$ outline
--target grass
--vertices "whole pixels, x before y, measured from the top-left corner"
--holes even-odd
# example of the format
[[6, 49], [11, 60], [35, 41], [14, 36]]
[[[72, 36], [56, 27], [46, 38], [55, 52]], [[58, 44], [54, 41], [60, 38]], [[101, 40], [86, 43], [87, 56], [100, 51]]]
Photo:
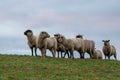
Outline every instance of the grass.
[[44, 59], [40, 57], [23, 56], [11, 55], [0, 55], [0, 80], [119, 80], [120, 78], [120, 61], [110, 60], [102, 60], [82, 59], [73, 59], [75, 60], [69, 59], [61, 59], [55, 58], [55, 59], [48, 57]]

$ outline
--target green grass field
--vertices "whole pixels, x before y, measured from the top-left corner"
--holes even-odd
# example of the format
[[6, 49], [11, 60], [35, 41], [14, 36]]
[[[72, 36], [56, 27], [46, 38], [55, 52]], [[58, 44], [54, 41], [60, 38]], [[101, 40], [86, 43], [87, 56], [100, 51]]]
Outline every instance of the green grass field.
[[55, 59], [48, 57], [44, 59], [40, 57], [25, 56], [9, 55], [0, 55], [0, 80], [120, 80], [120, 61], [110, 60], [100, 60], [82, 59], [73, 59], [75, 60], [69, 59], [61, 59], [55, 58]]

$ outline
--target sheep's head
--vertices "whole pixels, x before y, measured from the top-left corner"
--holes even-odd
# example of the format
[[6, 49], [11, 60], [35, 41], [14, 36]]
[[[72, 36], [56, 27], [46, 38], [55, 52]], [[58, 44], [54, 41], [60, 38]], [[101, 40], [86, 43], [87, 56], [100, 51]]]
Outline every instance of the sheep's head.
[[109, 41], [110, 43], [110, 40], [102, 40], [102, 43], [103, 41], [105, 46], [109, 46], [110, 45]]
[[40, 34], [40, 37], [43, 39], [51, 37], [50, 36], [46, 31], [42, 31]]
[[61, 43], [65, 40], [65, 37], [62, 35], [61, 34], [58, 38], [58, 42]]
[[83, 35], [79, 34], [75, 36], [77, 37], [75, 38], [79, 38], [83, 39]]
[[54, 34], [54, 36], [56, 39], [57, 40], [60, 36], [60, 34], [58, 33], [56, 34]]
[[33, 36], [33, 34], [32, 30], [27, 30], [24, 32], [24, 36], [25, 35], [29, 38]]

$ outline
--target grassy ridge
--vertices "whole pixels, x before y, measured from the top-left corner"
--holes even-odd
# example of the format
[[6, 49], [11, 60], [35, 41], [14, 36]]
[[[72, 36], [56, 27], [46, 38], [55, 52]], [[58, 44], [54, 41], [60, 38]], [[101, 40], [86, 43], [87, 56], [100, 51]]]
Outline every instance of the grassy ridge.
[[108, 60], [94, 60], [86, 59], [82, 60], [78, 59], [73, 60], [69, 59], [54, 59], [49, 57], [44, 59], [43, 59], [40, 57], [23, 56], [9, 55], [0, 55], [0, 80], [119, 80], [120, 78], [120, 61]]

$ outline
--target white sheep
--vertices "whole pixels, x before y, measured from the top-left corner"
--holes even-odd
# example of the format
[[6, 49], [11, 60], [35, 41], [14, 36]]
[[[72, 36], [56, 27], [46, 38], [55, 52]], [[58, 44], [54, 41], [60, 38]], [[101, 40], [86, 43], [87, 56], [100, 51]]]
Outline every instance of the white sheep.
[[33, 57], [33, 48], [35, 52], [35, 56], [37, 56], [37, 37], [34, 35], [33, 34], [32, 30], [26, 30], [24, 33], [24, 35], [26, 35], [28, 40], [28, 44], [31, 50], [32, 55]]
[[102, 52], [99, 50], [95, 50], [95, 52], [93, 54], [93, 58], [96, 59], [102, 59], [103, 57], [102, 56]]
[[62, 35], [61, 35], [58, 40], [58, 41], [64, 45], [68, 50], [70, 53], [70, 57], [73, 58], [74, 58], [73, 51], [74, 53], [74, 50], [78, 51], [80, 55], [81, 58], [83, 58], [82, 53], [83, 55], [84, 49], [83, 45], [84, 47], [83, 43], [84, 44], [83, 40], [79, 38], [80, 39], [76, 38], [71, 39], [67, 39]]
[[73, 39], [74, 46], [74, 50], [75, 50], [80, 54], [80, 58], [84, 58], [84, 40], [80, 38], [73, 38], [72, 41]]
[[[67, 53], [69, 59], [69, 54], [67, 49], [66, 49], [64, 45], [58, 42], [58, 37], [59, 39], [60, 35], [59, 33], [56, 34], [54, 34], [55, 39], [56, 37], [57, 43], [57, 47], [58, 59], [59, 57], [59, 53], [61, 53], [61, 58], [66, 58], [65, 57], [65, 56]], [[64, 57], [63, 57], [63, 53], [65, 53], [64, 56]]]
[[73, 58], [74, 59], [73, 53], [74, 49], [74, 43], [72, 39], [65, 39], [67, 38], [62, 35], [60, 35], [58, 39], [58, 42], [64, 45], [66, 49], [70, 52], [70, 58]]
[[50, 36], [46, 31], [42, 31], [39, 35], [38, 42], [38, 47], [40, 50], [42, 54], [42, 57], [45, 57], [46, 55], [46, 49], [49, 49], [52, 53], [53, 57], [55, 58], [57, 46], [57, 41], [54, 37], [50, 37]]
[[105, 60], [107, 56], [109, 60], [111, 56], [114, 55], [114, 57], [117, 61], [117, 55], [115, 47], [112, 45], [111, 46], [109, 42], [111, 41], [109, 40], [103, 40], [101, 41], [105, 43], [104, 44], [103, 49], [102, 49], [105, 56]]
[[83, 39], [83, 36], [79, 34], [80, 35], [76, 35], [76, 38], [79, 38], [84, 40], [84, 48], [83, 59], [84, 57], [84, 53], [87, 52], [90, 56], [91, 59], [93, 56], [93, 54], [95, 50], [95, 42], [93, 40]]

